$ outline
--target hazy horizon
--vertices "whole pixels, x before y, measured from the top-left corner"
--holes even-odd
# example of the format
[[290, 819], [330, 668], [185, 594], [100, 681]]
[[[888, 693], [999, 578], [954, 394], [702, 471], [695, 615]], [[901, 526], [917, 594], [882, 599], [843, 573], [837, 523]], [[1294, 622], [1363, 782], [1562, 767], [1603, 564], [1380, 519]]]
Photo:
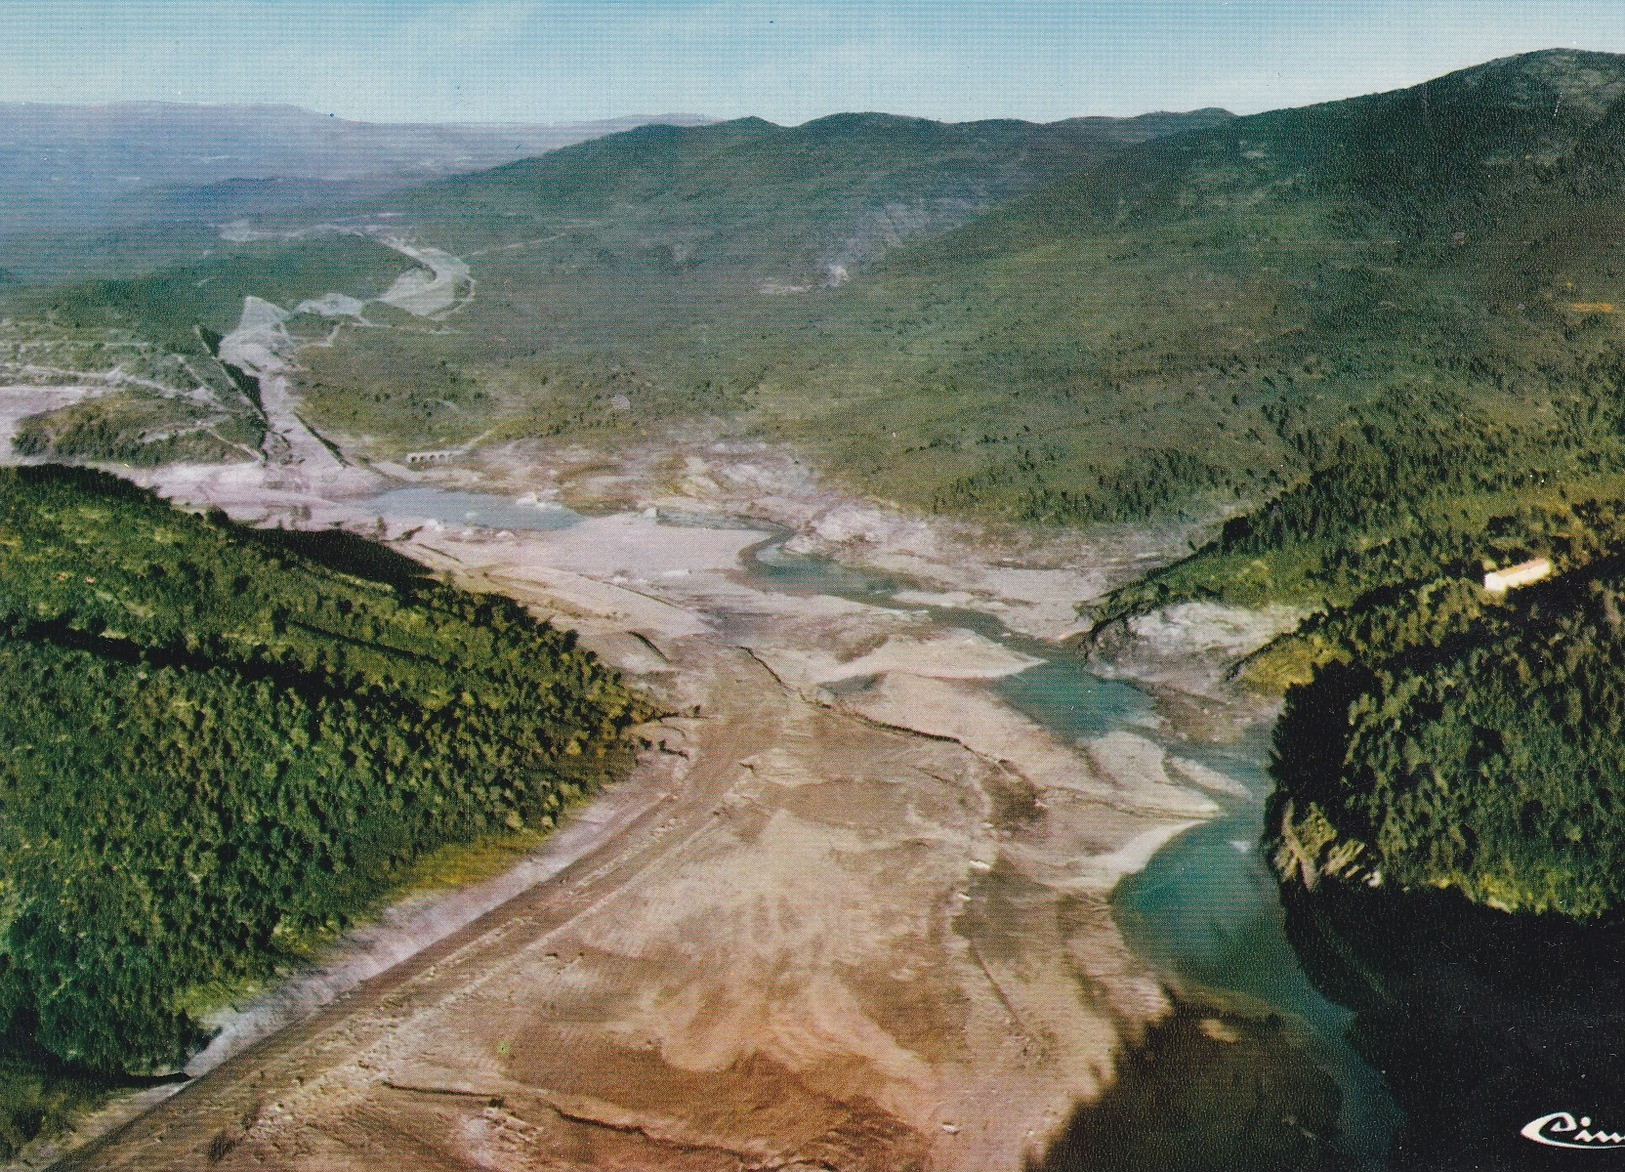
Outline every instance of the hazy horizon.
[[1625, 7], [1612, 0], [1347, 0], [1309, 4], [1274, 0], [1003, 0], [324, 0], [0, 0], [8, 35], [0, 50], [0, 101], [84, 105], [153, 101], [229, 105], [286, 105], [367, 122], [552, 123], [683, 112], [725, 118], [755, 115], [788, 125], [843, 111], [868, 110], [954, 121], [1009, 117], [1038, 121], [1220, 106], [1242, 114], [1397, 88], [1490, 59], [1551, 47], [1625, 52]]

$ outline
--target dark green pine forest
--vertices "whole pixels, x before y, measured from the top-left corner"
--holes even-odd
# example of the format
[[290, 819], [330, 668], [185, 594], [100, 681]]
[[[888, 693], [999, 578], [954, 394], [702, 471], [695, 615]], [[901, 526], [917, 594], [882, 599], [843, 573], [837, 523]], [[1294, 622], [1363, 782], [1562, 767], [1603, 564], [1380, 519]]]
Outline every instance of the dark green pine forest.
[[1625, 903], [1625, 622], [1625, 565], [1616, 554], [1547, 584], [1527, 588], [1497, 602], [1471, 586], [1447, 583], [1365, 599], [1319, 626], [1338, 651], [1307, 686], [1293, 687], [1276, 733], [1273, 850], [1277, 869], [1290, 884], [1333, 882], [1410, 890], [1444, 889], [1505, 912], [1552, 913], [1592, 922]]
[[52, 1120], [66, 1098], [118, 1076], [172, 1071], [204, 1037], [193, 1009], [209, 988], [271, 974], [368, 910], [414, 860], [439, 846], [553, 822], [563, 807], [619, 767], [641, 703], [567, 633], [537, 621], [515, 602], [441, 586], [400, 555], [344, 535], [245, 530], [217, 516], [193, 516], [106, 474], [47, 465], [0, 470], [0, 1000], [10, 1067], [0, 1086], [0, 1140], [9, 1148]]

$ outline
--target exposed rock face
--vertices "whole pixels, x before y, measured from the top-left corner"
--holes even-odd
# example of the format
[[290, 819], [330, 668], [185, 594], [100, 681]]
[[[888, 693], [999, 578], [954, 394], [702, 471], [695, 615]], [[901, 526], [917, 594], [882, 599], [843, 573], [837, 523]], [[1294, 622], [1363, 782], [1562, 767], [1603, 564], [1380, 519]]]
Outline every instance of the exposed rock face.
[[1096, 632], [1091, 641], [1090, 662], [1103, 674], [1199, 694], [1217, 694], [1226, 676], [1235, 664], [1277, 636], [1294, 628], [1308, 612], [1301, 609], [1280, 605], [1251, 609], [1206, 602], [1185, 602], [1148, 613], [1115, 620]]

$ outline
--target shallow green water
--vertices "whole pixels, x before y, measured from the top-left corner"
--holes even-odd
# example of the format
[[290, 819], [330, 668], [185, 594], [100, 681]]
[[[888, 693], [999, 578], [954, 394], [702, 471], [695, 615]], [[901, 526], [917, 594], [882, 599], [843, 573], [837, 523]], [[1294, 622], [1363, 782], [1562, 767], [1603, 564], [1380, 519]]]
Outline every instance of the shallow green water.
[[523, 502], [494, 494], [459, 492], [426, 487], [406, 487], [376, 495], [367, 503], [384, 518], [434, 520], [447, 525], [507, 530], [556, 530], [570, 527], [582, 519], [581, 515], [562, 505], [552, 502]]
[[1278, 889], [1260, 851], [1265, 799], [1270, 783], [1265, 770], [1268, 733], [1261, 729], [1230, 750], [1188, 745], [1169, 746], [1246, 784], [1250, 798], [1233, 804], [1223, 817], [1190, 830], [1159, 852], [1145, 870], [1124, 880], [1115, 894], [1116, 916], [1128, 942], [1176, 987], [1290, 1015], [1301, 1028], [1301, 1043], [1337, 1082], [1343, 1098], [1339, 1121], [1344, 1152], [1367, 1168], [1383, 1168], [1392, 1137], [1404, 1119], [1378, 1074], [1344, 1040], [1355, 1014], [1321, 995], [1310, 982], [1286, 936]]

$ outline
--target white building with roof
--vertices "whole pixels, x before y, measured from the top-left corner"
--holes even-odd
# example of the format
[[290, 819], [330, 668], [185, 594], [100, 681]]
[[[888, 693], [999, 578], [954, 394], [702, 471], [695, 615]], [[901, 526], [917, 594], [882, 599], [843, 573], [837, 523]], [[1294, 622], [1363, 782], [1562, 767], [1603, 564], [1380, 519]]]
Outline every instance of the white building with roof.
[[1553, 566], [1548, 558], [1539, 557], [1502, 569], [1485, 573], [1482, 588], [1493, 594], [1504, 594], [1509, 590], [1541, 580], [1550, 575]]

